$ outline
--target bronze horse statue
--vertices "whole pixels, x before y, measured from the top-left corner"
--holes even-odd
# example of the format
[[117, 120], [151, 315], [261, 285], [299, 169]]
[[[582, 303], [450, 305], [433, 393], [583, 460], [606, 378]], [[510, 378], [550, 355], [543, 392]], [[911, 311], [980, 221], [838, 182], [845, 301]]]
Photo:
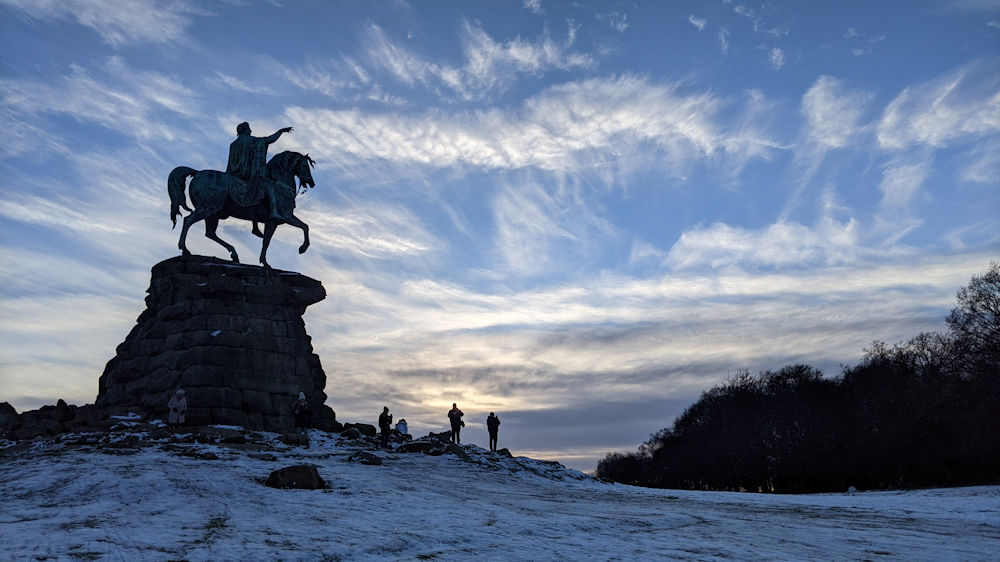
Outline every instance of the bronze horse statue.
[[[240, 263], [234, 247], [215, 234], [219, 221], [232, 217], [254, 222], [253, 232], [263, 238], [259, 261], [266, 268], [270, 267], [266, 260], [266, 252], [278, 224], [287, 224], [300, 228], [303, 232], [304, 240], [299, 249], [300, 254], [305, 252], [309, 245], [308, 225], [293, 215], [297, 193], [295, 177], [303, 188], [315, 187], [310, 168], [316, 164], [310, 157], [296, 152], [287, 151], [276, 155], [266, 165], [268, 180], [273, 182], [277, 208], [282, 220], [272, 219], [267, 199], [260, 199], [250, 206], [240, 206], [230, 191], [244, 181], [229, 174], [213, 170], [197, 170], [182, 166], [173, 169], [168, 178], [168, 191], [171, 203], [171, 219], [175, 228], [181, 207], [191, 212], [184, 217], [178, 245], [183, 255], [190, 255], [185, 243], [188, 230], [195, 223], [204, 219], [206, 230], [205, 235], [227, 249], [233, 262]], [[193, 210], [185, 204], [185, 184], [188, 177], [193, 177], [188, 188]], [[263, 235], [258, 229], [257, 223], [265, 223]]]

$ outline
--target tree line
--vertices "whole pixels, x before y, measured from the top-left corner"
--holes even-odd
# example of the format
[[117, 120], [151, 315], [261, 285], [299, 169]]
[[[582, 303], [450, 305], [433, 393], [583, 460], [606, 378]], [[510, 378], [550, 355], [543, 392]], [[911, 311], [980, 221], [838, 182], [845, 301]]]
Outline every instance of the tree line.
[[658, 488], [795, 493], [915, 487], [995, 483], [1000, 479], [1000, 264], [991, 262], [990, 269], [957, 292], [957, 305], [947, 318], [947, 333], [925, 333], [891, 346], [877, 340], [867, 349], [859, 365], [844, 367], [841, 376], [829, 379], [809, 365], [790, 365], [775, 371], [741, 372], [706, 392], [668, 427], [653, 434], [635, 453], [610, 453], [598, 463], [597, 476], [623, 483]]

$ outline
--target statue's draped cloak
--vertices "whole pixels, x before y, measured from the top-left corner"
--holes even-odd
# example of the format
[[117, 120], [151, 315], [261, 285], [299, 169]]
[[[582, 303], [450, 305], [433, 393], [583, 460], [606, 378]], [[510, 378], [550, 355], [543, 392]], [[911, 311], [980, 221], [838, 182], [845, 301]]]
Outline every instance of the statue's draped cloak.
[[267, 146], [276, 141], [281, 134], [276, 133], [268, 137], [256, 137], [246, 134], [239, 135], [230, 145], [229, 158], [226, 172], [244, 181], [233, 183], [230, 188], [231, 195], [238, 205], [245, 206], [253, 206], [266, 195], [264, 183], [268, 180], [266, 166]]

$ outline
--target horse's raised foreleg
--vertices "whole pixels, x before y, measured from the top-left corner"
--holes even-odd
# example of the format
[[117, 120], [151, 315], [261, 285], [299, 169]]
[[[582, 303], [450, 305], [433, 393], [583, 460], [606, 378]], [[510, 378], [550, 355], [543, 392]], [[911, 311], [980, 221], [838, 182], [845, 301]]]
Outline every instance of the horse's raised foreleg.
[[262, 248], [259, 262], [266, 268], [270, 268], [269, 264], [266, 261], [266, 253], [272, 237], [278, 224], [271, 222], [266, 222], [264, 230]]
[[258, 237], [263, 238], [263, 234], [260, 230], [259, 228], [259, 224], [257, 221], [253, 221], [252, 234]]
[[184, 256], [191, 255], [189, 251], [186, 247], [186, 238], [188, 231], [191, 226], [199, 221], [207, 218], [208, 213], [202, 209], [196, 207], [194, 211], [184, 217], [181, 231], [178, 246]]
[[205, 219], [206, 232], [205, 236], [210, 239], [215, 241], [227, 249], [230, 253], [231, 258], [234, 263], [239, 263], [238, 255], [234, 247], [220, 238], [216, 233], [219, 222], [219, 217], [213, 216]]
[[309, 237], [309, 229], [308, 225], [299, 219], [292, 213], [285, 223], [299, 228], [303, 231], [304, 240], [298, 251], [300, 254], [304, 253], [308, 248], [310, 244]]

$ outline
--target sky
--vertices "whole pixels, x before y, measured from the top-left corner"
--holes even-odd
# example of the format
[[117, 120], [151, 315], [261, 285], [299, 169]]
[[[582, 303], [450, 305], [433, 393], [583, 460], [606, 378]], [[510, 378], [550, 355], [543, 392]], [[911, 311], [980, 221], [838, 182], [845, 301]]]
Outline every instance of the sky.
[[[299, 256], [300, 230], [281, 226], [267, 256], [270, 265], [322, 280], [329, 297], [306, 311], [305, 323], [327, 374], [328, 403], [342, 421], [374, 421], [385, 404], [416, 433], [443, 430], [453, 401], [467, 414], [466, 440], [486, 442], [485, 415], [494, 410], [501, 418], [500, 446], [589, 471], [606, 452], [630, 450], [670, 422], [703, 392], [743, 369], [755, 371], [806, 362], [834, 378], [875, 340], [897, 342], [927, 331], [943, 331], [958, 289], [1000, 257], [1000, 3], [996, 0], [848, 2], [558, 2], [543, 0], [481, 2], [0, 0], [0, 399], [23, 411], [56, 401], [93, 403], [100, 373], [141, 312], [152, 265], [178, 254], [165, 180], [175, 166], [224, 170], [237, 123], [248, 121], [258, 137], [293, 126], [270, 150], [310, 153], [316, 187], [298, 199], [296, 215], [309, 224], [313, 247]], [[254, 264], [260, 244], [242, 221], [229, 220], [218, 231]], [[187, 243], [193, 253], [225, 258], [229, 254], [194, 227]]]

